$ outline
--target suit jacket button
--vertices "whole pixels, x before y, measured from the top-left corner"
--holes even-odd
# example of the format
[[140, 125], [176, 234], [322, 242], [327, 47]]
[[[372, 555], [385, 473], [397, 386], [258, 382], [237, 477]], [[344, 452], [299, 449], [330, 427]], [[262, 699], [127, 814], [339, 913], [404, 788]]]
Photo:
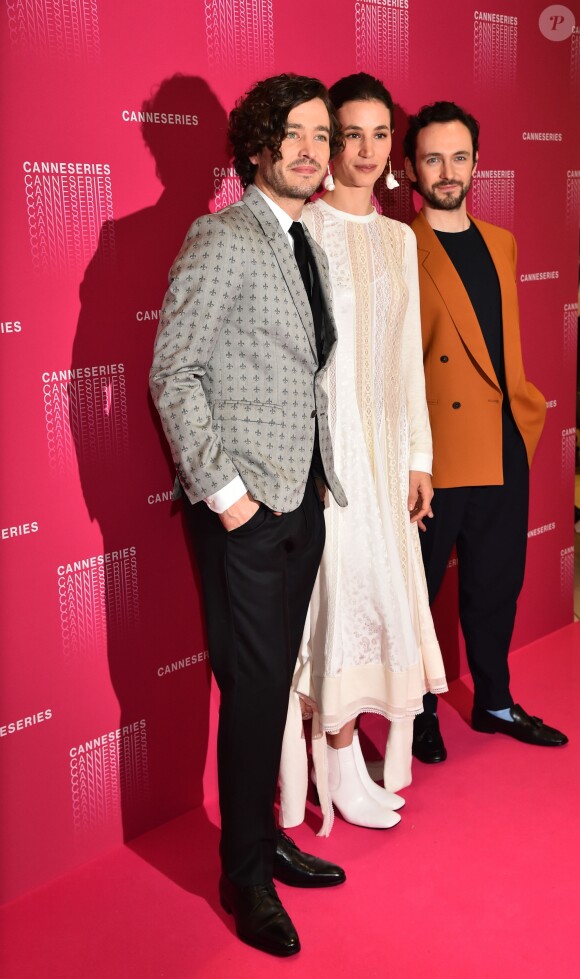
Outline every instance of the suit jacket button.
[[440, 361], [443, 363], [447, 363], [449, 359], [447, 355], [443, 355], [440, 357]]
[[458, 409], [461, 407], [461, 403], [457, 401], [456, 401], [452, 403], [452, 408], [454, 409]]
[[314, 409], [311, 413], [311, 418], [315, 418], [317, 414], [317, 411], [315, 410]]

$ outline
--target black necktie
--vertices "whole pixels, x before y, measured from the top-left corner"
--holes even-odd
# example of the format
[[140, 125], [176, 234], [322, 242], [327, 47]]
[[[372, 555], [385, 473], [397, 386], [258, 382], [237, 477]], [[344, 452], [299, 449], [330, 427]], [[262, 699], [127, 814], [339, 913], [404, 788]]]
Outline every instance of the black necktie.
[[306, 238], [302, 222], [293, 222], [289, 230], [294, 242], [294, 255], [301, 275], [312, 311], [319, 363], [321, 362], [323, 347], [323, 321], [321, 300], [316, 268], [310, 246]]
[[[293, 222], [289, 230], [294, 242], [294, 255], [306, 290], [312, 313], [319, 366], [323, 360], [323, 316], [319, 282], [317, 270], [309, 243], [306, 238], [303, 226], [300, 222]], [[321, 456], [319, 442], [318, 420], [316, 416], [314, 443], [311, 464], [311, 472], [317, 477], [325, 480], [325, 471]]]
[[307, 243], [303, 226], [300, 222], [293, 222], [289, 230], [290, 234], [294, 241], [294, 254], [310, 303], [312, 303], [312, 292], [310, 268], [309, 255], [310, 250]]

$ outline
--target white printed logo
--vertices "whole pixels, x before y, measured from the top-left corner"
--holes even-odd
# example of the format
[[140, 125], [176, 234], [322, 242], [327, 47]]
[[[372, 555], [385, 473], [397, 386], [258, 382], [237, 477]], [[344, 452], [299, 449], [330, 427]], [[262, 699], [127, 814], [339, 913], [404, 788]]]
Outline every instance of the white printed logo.
[[358, 71], [364, 71], [393, 82], [404, 82], [408, 80], [409, 66], [409, 23], [408, 0], [391, 0], [387, 3], [382, 0], [356, 0], [355, 7], [356, 66]]
[[93, 834], [122, 816], [122, 807], [127, 800], [143, 804], [147, 802], [149, 785], [147, 732], [145, 718], [131, 724], [71, 747], [69, 751], [73, 821], [75, 834]]
[[580, 27], [575, 27], [572, 34], [571, 42], [570, 65], [570, 78], [572, 83], [577, 87], [580, 82]]
[[114, 255], [114, 235], [112, 185], [109, 164], [47, 161], [23, 161], [25, 196], [33, 267], [38, 272], [50, 273], [56, 271], [78, 274], [83, 272], [97, 249], [100, 234], [99, 260], [110, 261]]
[[571, 615], [574, 589], [574, 564], [575, 558], [573, 545], [560, 550], [560, 584], [561, 598], [568, 608]]
[[574, 428], [566, 429], [562, 432], [561, 455], [561, 470], [562, 482], [572, 485], [573, 484], [575, 469], [576, 437], [576, 431]]
[[578, 326], [578, 303], [570, 303], [564, 305], [563, 342], [563, 355], [565, 364], [575, 363], [574, 356], [576, 349]]
[[567, 223], [576, 229], [580, 220], [580, 170], [568, 170], [566, 180], [566, 213]]
[[137, 628], [139, 620], [139, 590], [136, 548], [132, 546], [120, 550], [92, 556], [60, 565], [57, 569], [57, 585], [63, 650], [67, 658], [100, 653], [107, 649], [107, 642], [111, 637], [125, 634], [128, 630]]
[[93, 61], [98, 60], [100, 53], [100, 42], [97, 3], [93, 0], [6, 0], [10, 37], [12, 45], [35, 53], [78, 60]]
[[512, 227], [514, 219], [515, 189], [515, 174], [514, 170], [496, 171], [476, 170], [472, 185], [472, 210], [486, 221], [505, 227]]
[[74, 471], [76, 462], [94, 464], [125, 456], [128, 448], [129, 440], [125, 372], [124, 364], [120, 363], [44, 372], [42, 376], [45, 423], [49, 461], [52, 474], [57, 477], [66, 476]]
[[474, 15], [474, 82], [479, 89], [504, 89], [512, 87], [516, 81], [518, 26], [516, 16], [476, 11]]
[[258, 77], [272, 71], [274, 67], [274, 47], [273, 0], [205, 0], [206, 39], [208, 63], [210, 69], [216, 72], [235, 69], [250, 73]]
[[213, 168], [214, 190], [214, 207], [215, 211], [219, 211], [225, 207], [238, 202], [242, 198], [243, 192], [241, 181], [233, 167], [224, 167], [217, 166]]

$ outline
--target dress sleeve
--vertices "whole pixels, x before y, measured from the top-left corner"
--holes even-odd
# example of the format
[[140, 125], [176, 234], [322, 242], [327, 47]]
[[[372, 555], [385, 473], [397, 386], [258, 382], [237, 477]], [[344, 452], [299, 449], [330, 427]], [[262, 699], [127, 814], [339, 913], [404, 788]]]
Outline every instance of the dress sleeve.
[[432, 440], [426, 399], [420, 314], [417, 249], [415, 235], [409, 227], [405, 226], [405, 245], [403, 263], [403, 271], [408, 290], [408, 303], [403, 326], [402, 353], [402, 370], [405, 384], [407, 408], [410, 430], [410, 450], [409, 469], [432, 473]]

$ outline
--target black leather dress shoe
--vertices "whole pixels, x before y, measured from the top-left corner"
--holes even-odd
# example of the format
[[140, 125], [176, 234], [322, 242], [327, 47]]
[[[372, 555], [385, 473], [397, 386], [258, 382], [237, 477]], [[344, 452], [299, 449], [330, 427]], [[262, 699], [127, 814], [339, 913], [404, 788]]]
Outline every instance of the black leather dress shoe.
[[513, 721], [506, 721], [491, 714], [486, 710], [474, 705], [472, 712], [472, 726], [474, 730], [487, 733], [502, 733], [528, 744], [543, 746], [561, 746], [568, 742], [567, 736], [555, 729], [543, 723], [542, 719], [527, 714], [519, 704], [510, 708]]
[[346, 874], [342, 868], [317, 857], [306, 853], [300, 850], [291, 838], [279, 829], [273, 869], [273, 875], [275, 879], [288, 885], [299, 887], [326, 887], [341, 884], [346, 880]]
[[219, 883], [220, 901], [224, 910], [234, 916], [237, 934], [240, 939], [249, 945], [267, 953], [282, 957], [293, 955], [300, 951], [299, 938], [290, 918], [281, 903], [273, 884], [266, 884], [238, 887], [223, 875]]
[[413, 730], [412, 755], [423, 763], [433, 764], [445, 761], [447, 757], [447, 752], [440, 731], [438, 718], [436, 714], [424, 712], [415, 716]]

